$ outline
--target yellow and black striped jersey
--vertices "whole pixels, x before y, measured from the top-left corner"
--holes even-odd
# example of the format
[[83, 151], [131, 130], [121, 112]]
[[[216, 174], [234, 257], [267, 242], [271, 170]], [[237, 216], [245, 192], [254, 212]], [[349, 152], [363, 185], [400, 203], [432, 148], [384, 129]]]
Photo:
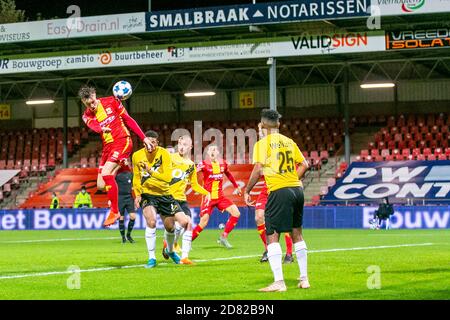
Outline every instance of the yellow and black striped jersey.
[[271, 134], [260, 140], [254, 145], [253, 154], [253, 163], [261, 163], [263, 166], [263, 172], [269, 192], [274, 191], [281, 188], [302, 186], [302, 184], [298, 177], [296, 165], [302, 163], [305, 159], [302, 153], [295, 142], [291, 139], [279, 133]]
[[172, 178], [172, 163], [170, 153], [165, 148], [157, 147], [153, 153], [149, 153], [144, 147], [134, 153], [132, 158], [133, 168], [133, 186], [136, 197], [142, 194], [148, 194], [161, 196], [170, 194], [170, 188], [169, 184]]
[[184, 158], [179, 153], [171, 154], [172, 164], [172, 179], [170, 183], [170, 193], [176, 200], [185, 201], [187, 200], [186, 195], [186, 189], [188, 182], [191, 184], [193, 191], [194, 191], [203, 195], [208, 195], [209, 192], [206, 190], [198, 183], [196, 166], [192, 160]]

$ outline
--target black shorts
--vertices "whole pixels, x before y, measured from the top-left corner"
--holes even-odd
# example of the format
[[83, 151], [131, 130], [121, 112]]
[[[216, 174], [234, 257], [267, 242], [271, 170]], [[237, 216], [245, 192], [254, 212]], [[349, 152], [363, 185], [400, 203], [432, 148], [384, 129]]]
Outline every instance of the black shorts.
[[303, 221], [303, 216], [304, 198], [303, 189], [299, 187], [291, 187], [287, 188], [282, 188], [269, 193], [268, 199], [265, 210], [265, 220], [266, 232], [269, 236], [275, 232], [280, 233], [291, 232], [293, 228], [297, 228], [302, 227]]
[[173, 216], [179, 212], [183, 212], [183, 210], [178, 203], [173, 197], [172, 195], [159, 196], [147, 194], [142, 194], [141, 197], [142, 199], [140, 205], [142, 209], [148, 206], [152, 206], [156, 209], [157, 213], [163, 216]]
[[124, 216], [125, 214], [125, 210], [128, 214], [132, 213], [134, 213], [136, 212], [134, 204], [134, 200], [132, 196], [130, 195], [121, 195], [119, 194], [118, 202], [119, 208], [119, 212], [121, 216]]
[[192, 216], [191, 211], [189, 205], [187, 201], [176, 200], [180, 206], [182, 210], [186, 215], [190, 217]]

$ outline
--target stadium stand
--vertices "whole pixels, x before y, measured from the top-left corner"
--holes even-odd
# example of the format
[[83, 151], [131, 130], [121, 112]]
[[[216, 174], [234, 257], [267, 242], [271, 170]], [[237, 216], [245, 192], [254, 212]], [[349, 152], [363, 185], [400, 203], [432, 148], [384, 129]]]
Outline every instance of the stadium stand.
[[387, 161], [410, 160], [445, 160], [450, 159], [450, 135], [449, 130], [450, 120], [450, 116], [440, 112], [440, 114], [416, 115], [412, 114], [410, 115], [390, 116], [387, 121], [387, 125], [375, 134], [373, 141], [369, 142], [368, 149], [362, 149], [356, 161]]

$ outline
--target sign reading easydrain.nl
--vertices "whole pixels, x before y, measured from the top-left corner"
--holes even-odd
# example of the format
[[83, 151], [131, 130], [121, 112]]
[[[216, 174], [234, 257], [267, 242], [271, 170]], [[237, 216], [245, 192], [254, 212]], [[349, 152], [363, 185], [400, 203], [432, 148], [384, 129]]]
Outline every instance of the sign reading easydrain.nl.
[[440, 28], [438, 29], [410, 30], [404, 31], [392, 31], [386, 33], [386, 48], [389, 50], [416, 49], [439, 48], [450, 47], [450, 28]]

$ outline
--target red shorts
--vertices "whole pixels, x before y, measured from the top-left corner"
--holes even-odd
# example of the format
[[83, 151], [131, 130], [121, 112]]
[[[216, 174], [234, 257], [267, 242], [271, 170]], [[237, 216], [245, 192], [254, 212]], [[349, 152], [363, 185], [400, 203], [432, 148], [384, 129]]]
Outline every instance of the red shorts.
[[220, 197], [220, 198], [212, 200], [211, 199], [208, 205], [206, 205], [203, 201], [200, 212], [200, 217], [201, 217], [206, 214], [210, 216], [213, 210], [215, 206], [216, 207], [222, 212], [234, 204], [231, 200], [225, 197]]
[[126, 137], [128, 138], [120, 139], [112, 143], [107, 144], [103, 146], [102, 156], [99, 165], [99, 173], [106, 162], [113, 162], [122, 165], [123, 162], [130, 158], [132, 151], [133, 147], [131, 137]]
[[266, 205], [268, 198], [268, 194], [267, 189], [265, 189], [261, 191], [256, 201], [255, 208], [257, 210], [265, 210]]

